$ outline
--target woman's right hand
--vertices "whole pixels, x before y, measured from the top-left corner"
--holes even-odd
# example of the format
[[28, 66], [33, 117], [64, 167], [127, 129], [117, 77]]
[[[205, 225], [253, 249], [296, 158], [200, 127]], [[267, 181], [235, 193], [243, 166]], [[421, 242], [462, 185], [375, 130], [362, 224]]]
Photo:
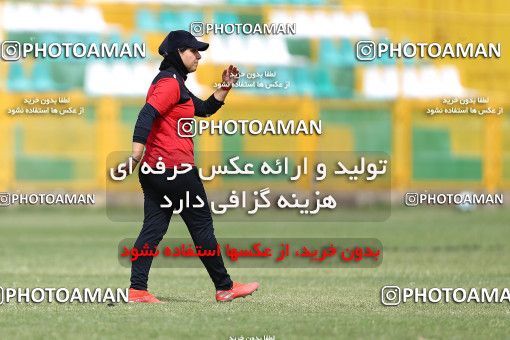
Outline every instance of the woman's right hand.
[[114, 180], [119, 181], [124, 179], [133, 172], [140, 161], [141, 159], [134, 156], [130, 156], [126, 161], [119, 164], [118, 164], [116, 168], [111, 168], [110, 171], [110, 177]]

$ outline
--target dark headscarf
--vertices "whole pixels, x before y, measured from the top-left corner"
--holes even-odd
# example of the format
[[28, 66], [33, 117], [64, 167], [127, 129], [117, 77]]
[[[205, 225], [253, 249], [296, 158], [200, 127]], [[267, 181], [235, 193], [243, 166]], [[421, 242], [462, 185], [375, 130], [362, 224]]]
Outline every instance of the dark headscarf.
[[189, 73], [182, 60], [177, 49], [173, 51], [170, 51], [164, 58], [160, 65], [159, 69], [161, 70], [165, 70], [171, 67], [175, 69], [184, 80], [186, 80], [187, 76], [188, 72]]

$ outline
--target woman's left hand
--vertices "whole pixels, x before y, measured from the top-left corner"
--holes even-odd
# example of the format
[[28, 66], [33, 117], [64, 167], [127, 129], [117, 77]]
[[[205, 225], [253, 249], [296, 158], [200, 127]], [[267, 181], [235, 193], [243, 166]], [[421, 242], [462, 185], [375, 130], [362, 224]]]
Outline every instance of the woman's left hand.
[[230, 87], [239, 80], [239, 72], [237, 67], [232, 65], [231, 64], [228, 68], [223, 71], [222, 76], [222, 84], [227, 85], [225, 86]]

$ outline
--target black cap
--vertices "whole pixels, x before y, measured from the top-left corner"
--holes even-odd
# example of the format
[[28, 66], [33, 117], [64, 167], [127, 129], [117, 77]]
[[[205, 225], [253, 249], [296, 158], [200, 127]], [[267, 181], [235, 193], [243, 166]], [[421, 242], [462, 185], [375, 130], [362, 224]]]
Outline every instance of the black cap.
[[190, 32], [183, 30], [175, 30], [177, 31], [172, 31], [168, 34], [159, 47], [158, 51], [160, 55], [164, 56], [169, 55], [170, 51], [174, 51], [180, 48], [193, 48], [199, 51], [205, 51], [209, 46], [209, 44], [197, 40]]

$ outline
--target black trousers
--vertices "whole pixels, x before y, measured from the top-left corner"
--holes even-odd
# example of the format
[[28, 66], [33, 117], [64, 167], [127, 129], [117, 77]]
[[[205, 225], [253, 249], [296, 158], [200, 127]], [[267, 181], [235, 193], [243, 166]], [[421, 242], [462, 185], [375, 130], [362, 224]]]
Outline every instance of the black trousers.
[[[196, 203], [196, 195], [199, 195], [205, 204], [203, 208], [184, 208], [180, 214], [186, 225], [196, 246], [201, 246], [203, 250], [215, 250], [217, 246], [211, 213], [205, 191], [196, 167], [192, 169], [184, 174], [180, 174], [174, 179], [170, 181], [166, 177], [173, 175], [173, 169], [167, 169], [164, 174], [143, 174], [139, 171], [139, 179], [144, 195], [144, 217], [143, 226], [134, 246], [140, 250], [147, 243], [152, 250], [157, 246], [167, 231], [175, 205], [179, 206], [179, 199], [185, 199], [187, 190], [191, 201]], [[221, 256], [209, 257], [200, 257], [217, 290], [228, 290], [233, 286]], [[147, 290], [148, 277], [153, 257], [140, 257], [132, 263], [131, 274], [131, 288], [142, 290]], [[160, 205], [165, 203], [164, 194], [172, 201], [172, 208], [161, 208]]]

